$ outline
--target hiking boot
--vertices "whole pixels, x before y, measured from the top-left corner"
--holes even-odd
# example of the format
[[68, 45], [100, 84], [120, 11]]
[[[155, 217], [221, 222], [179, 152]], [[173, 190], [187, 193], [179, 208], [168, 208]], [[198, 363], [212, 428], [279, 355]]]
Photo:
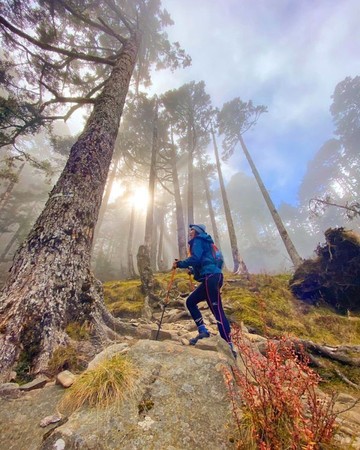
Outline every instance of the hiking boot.
[[202, 331], [195, 337], [189, 340], [190, 345], [195, 345], [198, 341], [199, 340], [205, 338], [209, 338], [210, 336], [210, 335], [209, 331], [205, 330], [207, 331]]

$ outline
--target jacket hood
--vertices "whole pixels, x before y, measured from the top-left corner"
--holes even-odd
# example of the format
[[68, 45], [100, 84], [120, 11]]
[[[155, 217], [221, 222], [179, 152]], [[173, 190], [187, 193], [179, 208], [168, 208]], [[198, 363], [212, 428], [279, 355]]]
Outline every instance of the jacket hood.
[[190, 229], [194, 229], [198, 234], [205, 233], [206, 231], [206, 226], [203, 224], [190, 224], [189, 227]]
[[213, 244], [214, 242], [211, 236], [208, 234], [204, 232], [199, 234], [198, 234], [192, 239], [198, 238], [204, 241], [210, 243], [208, 244]]

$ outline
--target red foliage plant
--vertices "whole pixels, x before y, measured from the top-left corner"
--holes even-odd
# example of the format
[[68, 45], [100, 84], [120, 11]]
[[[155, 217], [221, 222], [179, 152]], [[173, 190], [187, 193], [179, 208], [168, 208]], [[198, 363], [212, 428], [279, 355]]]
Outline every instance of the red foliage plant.
[[303, 351], [295, 351], [295, 345], [284, 337], [275, 342], [268, 339], [266, 357], [248, 343], [239, 327], [233, 326], [232, 339], [239, 352], [239, 357], [243, 364], [243, 370], [233, 366], [232, 371], [224, 368], [224, 374], [239, 435], [237, 442], [239, 448], [249, 450], [253, 449], [268, 450], [291, 449], [313, 450], [324, 448], [331, 443], [335, 430], [335, 423], [336, 415], [334, 411], [335, 396], [327, 397], [321, 394], [317, 388], [320, 380], [320, 376], [308, 366], [308, 359]]

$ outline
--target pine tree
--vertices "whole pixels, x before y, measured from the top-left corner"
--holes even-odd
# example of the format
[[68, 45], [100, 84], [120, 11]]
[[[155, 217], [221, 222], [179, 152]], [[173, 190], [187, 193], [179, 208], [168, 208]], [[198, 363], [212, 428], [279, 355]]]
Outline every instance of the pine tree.
[[[0, 20], [2, 39], [8, 66], [18, 72], [19, 84], [8, 82], [9, 100], [14, 99], [14, 107], [8, 104], [6, 129], [1, 130], [2, 140], [13, 144], [21, 134], [33, 132], [58, 117], [66, 119], [79, 105], [90, 104], [93, 108], [82, 133], [71, 149], [67, 163], [44, 208], [26, 240], [16, 253], [10, 274], [0, 299], [0, 380], [6, 380], [11, 370], [20, 356], [28, 359], [31, 373], [36, 374], [46, 370], [49, 359], [58, 346], [67, 344], [66, 325], [71, 321], [89, 321], [100, 338], [114, 333], [107, 325], [117, 326], [103, 305], [102, 285], [95, 279], [90, 270], [90, 258], [93, 236], [125, 100], [132, 75], [138, 80], [147, 78], [152, 63], [174, 66], [190, 61], [178, 45], [171, 46], [162, 28], [172, 23], [170, 17], [157, 0], [139, 1], [104, 0], [96, 2], [36, 0], [29, 2], [9, 2], [3, 6]], [[70, 102], [74, 104], [68, 111], [61, 108]]]

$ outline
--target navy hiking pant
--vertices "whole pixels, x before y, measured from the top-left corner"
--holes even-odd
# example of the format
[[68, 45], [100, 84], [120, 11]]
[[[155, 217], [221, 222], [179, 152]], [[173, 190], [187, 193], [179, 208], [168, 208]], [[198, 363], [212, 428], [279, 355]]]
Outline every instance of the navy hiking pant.
[[223, 273], [217, 273], [215, 274], [210, 274], [206, 275], [202, 282], [189, 296], [186, 302], [186, 305], [193, 319], [198, 327], [204, 324], [202, 315], [197, 305], [200, 302], [206, 300], [209, 307], [216, 319], [219, 332], [222, 338], [227, 342], [231, 342], [230, 333], [230, 325], [223, 310], [220, 291], [223, 283]]

